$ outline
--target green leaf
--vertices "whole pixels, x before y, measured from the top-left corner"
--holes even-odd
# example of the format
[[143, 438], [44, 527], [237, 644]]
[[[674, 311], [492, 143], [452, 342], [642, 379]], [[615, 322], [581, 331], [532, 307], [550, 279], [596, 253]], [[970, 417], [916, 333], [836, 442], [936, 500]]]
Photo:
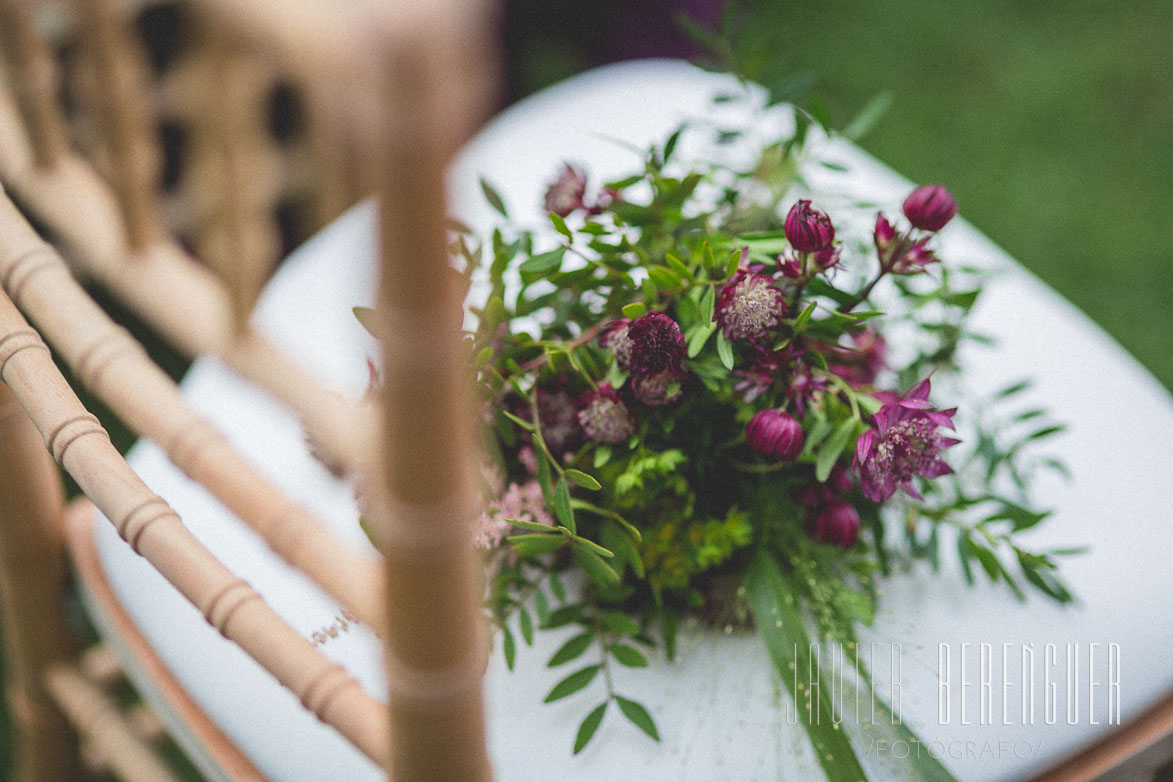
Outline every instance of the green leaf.
[[643, 315], [648, 310], [645, 304], [641, 302], [633, 302], [623, 306], [622, 311], [624, 316], [631, 319], [636, 319]]
[[652, 718], [644, 706], [637, 702], [615, 695], [616, 702], [625, 717], [650, 737], [656, 741], [660, 740], [659, 734]]
[[380, 336], [376, 333], [377, 314], [375, 310], [368, 307], [356, 306], [352, 308], [352, 312], [360, 324], [368, 333], [377, 338]]
[[573, 754], [577, 754], [587, 746], [597, 730], [605, 714], [609, 701], [604, 701], [587, 715], [580, 725], [575, 740]]
[[580, 487], [596, 491], [601, 489], [602, 487], [598, 480], [592, 476], [576, 469], [567, 469], [564, 476]]
[[593, 468], [598, 469], [604, 466], [610, 461], [612, 454], [612, 450], [609, 446], [601, 445], [596, 447], [593, 457]]
[[584, 619], [584, 609], [582, 605], [577, 604], [562, 607], [550, 613], [546, 622], [542, 624], [543, 629], [555, 629]]
[[476, 365], [480, 366], [487, 365], [491, 360], [495, 351], [492, 346], [487, 346], [480, 351], [479, 351], [475, 359]]
[[811, 301], [795, 320], [793, 329], [796, 334], [801, 333], [805, 328], [807, 324], [810, 320], [817, 305], [817, 302]]
[[580, 691], [590, 684], [601, 669], [601, 665], [595, 664], [584, 668], [571, 674], [556, 684], [545, 698], [544, 702], [549, 703], [568, 696]]
[[507, 666], [510, 671], [514, 670], [514, 666], [516, 657], [516, 648], [514, 636], [508, 627], [503, 627], [503, 652]]
[[663, 162], [666, 164], [671, 157], [676, 147], [677, 143], [684, 128], [680, 127], [671, 134], [665, 144], [663, 152]]
[[522, 263], [518, 270], [524, 275], [543, 275], [552, 272], [560, 267], [565, 253], [565, 248], [559, 248], [551, 251], [532, 256]]
[[648, 667], [649, 662], [644, 654], [637, 649], [631, 646], [623, 644], [613, 644], [608, 647], [608, 651], [614, 659], [624, 666], [634, 668], [641, 668]]
[[482, 177], [480, 180], [480, 185], [483, 193], [487, 201], [492, 208], [504, 217], [508, 219], [509, 216], [503, 200], [499, 193]]
[[1028, 379], [1024, 379], [1008, 386], [1002, 389], [995, 394], [995, 398], [1006, 398], [1017, 394], [1030, 388], [1032, 384], [1032, 380]]
[[569, 240], [573, 240], [573, 234], [567, 226], [563, 218], [555, 212], [549, 212], [548, 216], [555, 230]]
[[619, 611], [607, 611], [602, 615], [601, 620], [604, 626], [608, 631], [616, 634], [633, 636], [639, 634], [641, 629], [638, 623], [627, 614]]
[[589, 539], [583, 537], [573, 536], [573, 543], [583, 549], [603, 558], [612, 559], [615, 557], [615, 553]]
[[713, 322], [714, 318], [715, 299], [714, 288], [710, 286], [705, 288], [705, 290], [701, 297], [699, 304], [701, 322], [705, 324]]
[[843, 135], [850, 140], [854, 141], [863, 137], [880, 119], [889, 109], [893, 101], [893, 93], [885, 92], [879, 94], [872, 98], [844, 129]]
[[519, 610], [519, 626], [523, 639], [528, 647], [533, 645], [533, 627], [532, 618], [528, 610], [523, 605]]
[[545, 626], [550, 614], [547, 597], [544, 591], [539, 588], [535, 590], [534, 597], [535, 612], [539, 626]]
[[533, 424], [513, 414], [506, 410], [499, 411], [508, 419], [527, 431], [534, 432], [535, 428]]
[[683, 282], [674, 272], [665, 266], [657, 265], [649, 267], [647, 271], [650, 280], [661, 290], [670, 290], [678, 288], [682, 286]]
[[710, 337], [717, 329], [717, 324], [710, 319], [692, 333], [687, 346], [687, 357], [694, 358], [699, 354]]
[[866, 777], [847, 737], [837, 724], [831, 696], [826, 688], [819, 688], [817, 699], [812, 698], [810, 711], [800, 704], [800, 695], [795, 688], [795, 682], [824, 681], [831, 677], [819, 672], [817, 659], [797, 651], [810, 649], [810, 642], [792, 591], [776, 561], [766, 551], [758, 551], [745, 574], [744, 584], [756, 625], [777, 671], [795, 703], [795, 709], [814, 748], [814, 752], [829, 782], [857, 782]]
[[556, 572], [551, 572], [549, 576], [549, 582], [551, 590], [555, 597], [560, 603], [564, 603], [566, 599], [566, 595], [564, 586], [560, 578]]
[[603, 558], [586, 548], [576, 545], [572, 550], [577, 563], [591, 581], [602, 588], [620, 583], [620, 576]]
[[552, 530], [550, 525], [546, 524], [518, 519], [505, 519], [514, 526], [533, 532], [544, 533], [549, 534]]
[[671, 253], [665, 254], [665, 261], [672, 270], [684, 280], [693, 280], [694, 278], [691, 270], [679, 259]]
[[526, 557], [538, 555], [559, 549], [564, 545], [567, 539], [563, 535], [547, 534], [510, 535], [506, 539], [520, 556]]
[[718, 332], [717, 337], [717, 351], [722, 364], [728, 371], [732, 371], [734, 367], [734, 357], [732, 343], [725, 337], [723, 332]]
[[578, 658], [587, 650], [594, 639], [593, 632], [585, 632], [570, 638], [556, 651], [547, 663], [547, 667], [557, 667]]
[[852, 417], [839, 424], [819, 451], [816, 463], [816, 478], [821, 484], [827, 480], [834, 466], [844, 452], [855, 433], [857, 426], [857, 421]]
[[572, 533], [576, 532], [574, 513], [570, 500], [569, 487], [565, 478], [560, 478], [556, 486], [554, 492], [554, 509], [559, 522], [564, 526]]

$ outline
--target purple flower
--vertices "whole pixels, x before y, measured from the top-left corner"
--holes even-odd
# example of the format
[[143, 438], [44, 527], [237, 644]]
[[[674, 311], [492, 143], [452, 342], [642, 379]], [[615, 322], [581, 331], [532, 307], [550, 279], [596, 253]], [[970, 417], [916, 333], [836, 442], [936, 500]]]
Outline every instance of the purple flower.
[[600, 343], [603, 347], [611, 349], [616, 358], [618, 366], [625, 371], [631, 370], [631, 353], [632, 343], [628, 333], [632, 321], [627, 318], [620, 318], [607, 326], [600, 336]]
[[804, 437], [800, 424], [788, 414], [775, 409], [769, 409], [757, 413], [748, 424], [746, 431], [747, 443], [753, 451], [778, 461], [792, 461], [798, 456], [803, 447]]
[[582, 429], [591, 440], [606, 444], [616, 444], [626, 441], [634, 432], [634, 423], [630, 413], [613, 388], [605, 383], [599, 386], [598, 390], [583, 395], [579, 400], [578, 422]]
[[631, 370], [636, 376], [647, 378], [667, 371], [675, 375], [680, 373], [682, 360], [685, 353], [685, 341], [679, 326], [665, 313], [653, 310], [634, 321], [629, 327], [627, 334], [631, 342], [630, 353]]
[[916, 188], [903, 203], [903, 212], [912, 225], [922, 230], [933, 232], [938, 231], [957, 214], [957, 204], [950, 192], [942, 185], [928, 184]]
[[758, 342], [765, 339], [780, 323], [785, 314], [784, 294], [772, 284], [771, 278], [763, 274], [739, 272], [721, 291], [715, 307], [714, 318], [727, 340], [742, 339]]
[[921, 499], [912, 482], [914, 476], [932, 478], [952, 473], [952, 469], [939, 456], [940, 451], [960, 442], [938, 433], [938, 427], [953, 428], [952, 417], [956, 410], [936, 411], [927, 400], [930, 392], [930, 381], [925, 379], [901, 395], [886, 394], [886, 404], [873, 416], [876, 427], [865, 432], [858, 440], [853, 467], [859, 472], [864, 495], [876, 502], [885, 502], [900, 488], [914, 498]]
[[800, 252], [817, 252], [830, 246], [834, 238], [835, 231], [830, 219], [825, 213], [813, 208], [809, 200], [800, 200], [790, 210], [785, 220], [784, 229], [786, 237], [794, 249]]
[[677, 400], [681, 396], [680, 377], [668, 370], [648, 377], [636, 376], [632, 378], [631, 386], [634, 397], [644, 404], [652, 407], [668, 405]]
[[856, 542], [860, 527], [860, 518], [855, 508], [847, 502], [836, 499], [825, 504], [814, 516], [811, 531], [814, 537], [821, 542], [839, 546], [847, 550]]
[[584, 172], [565, 163], [563, 168], [558, 177], [549, 187], [545, 196], [545, 208], [547, 212], [552, 212], [564, 218], [578, 208], [585, 208], [584, 199], [586, 184], [586, 176]]

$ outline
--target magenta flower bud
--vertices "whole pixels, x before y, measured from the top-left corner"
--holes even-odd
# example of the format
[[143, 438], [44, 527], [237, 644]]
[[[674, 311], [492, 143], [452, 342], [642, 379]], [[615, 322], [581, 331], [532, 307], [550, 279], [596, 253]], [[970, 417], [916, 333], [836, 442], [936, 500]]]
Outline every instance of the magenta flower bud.
[[681, 362], [685, 353], [685, 341], [679, 326], [665, 313], [653, 310], [632, 322], [628, 329], [627, 335], [631, 342], [630, 355], [631, 370], [637, 376], [647, 378], [667, 371], [677, 376], [681, 370]]
[[756, 413], [747, 426], [746, 433], [747, 443], [753, 451], [781, 462], [792, 461], [801, 453], [804, 442], [804, 437], [800, 424], [788, 414], [774, 408]]
[[814, 518], [812, 532], [815, 538], [821, 542], [839, 546], [847, 550], [856, 542], [860, 527], [860, 517], [854, 507], [843, 501], [835, 500], [825, 505]]
[[891, 224], [881, 212], [877, 217], [873, 237], [875, 246], [882, 261], [885, 260], [891, 249], [896, 237], [896, 230], [892, 223]]
[[810, 200], [800, 200], [790, 210], [783, 225], [786, 237], [794, 249], [800, 252], [816, 252], [829, 247], [834, 239], [835, 231], [830, 219], [826, 214], [812, 207]]
[[785, 314], [785, 303], [782, 291], [775, 287], [771, 278], [762, 274], [747, 274], [739, 272], [721, 291], [715, 307], [714, 318], [727, 340], [742, 339], [758, 342], [766, 339], [772, 330], [777, 328]]
[[596, 391], [585, 394], [579, 399], [579, 410], [577, 414], [577, 420], [583, 431], [591, 440], [606, 444], [616, 444], [626, 441], [634, 432], [634, 422], [627, 408], [612, 387], [604, 382]]
[[903, 203], [903, 212], [912, 225], [922, 230], [935, 232], [943, 227], [957, 214], [957, 204], [950, 192], [944, 186], [931, 184], [917, 187]]
[[577, 209], [585, 207], [584, 200], [586, 185], [586, 176], [582, 171], [565, 163], [563, 168], [558, 177], [549, 187], [545, 196], [545, 210], [565, 218]]

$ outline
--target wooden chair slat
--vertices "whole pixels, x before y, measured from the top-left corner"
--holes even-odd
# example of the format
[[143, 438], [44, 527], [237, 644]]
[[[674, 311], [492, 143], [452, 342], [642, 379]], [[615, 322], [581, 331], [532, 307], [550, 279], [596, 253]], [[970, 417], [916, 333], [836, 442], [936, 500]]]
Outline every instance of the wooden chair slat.
[[276, 553], [311, 577], [373, 628], [384, 625], [381, 564], [376, 558], [359, 554], [337, 540], [324, 524], [288, 498], [241, 457], [207, 421], [188, 406], [175, 383], [151, 361], [139, 344], [107, 315], [78, 285], [52, 246], [42, 241], [8, 200], [0, 196], [0, 279], [12, 300], [29, 315], [84, 384], [105, 401], [118, 416], [135, 431], [156, 441], [182, 470], [201, 483], [259, 533]]
[[0, 297], [0, 380], [7, 382], [41, 434], [50, 453], [112, 522], [125, 540], [183, 594], [222, 635], [236, 643], [298, 697], [305, 706], [377, 763], [385, 763], [390, 745], [386, 707], [365, 693], [361, 686], [273, 612], [256, 591], [226, 568], [194, 538], [168, 504], [148, 489], [115, 450], [101, 425], [82, 405], [52, 361], [47, 348], [5, 294]]

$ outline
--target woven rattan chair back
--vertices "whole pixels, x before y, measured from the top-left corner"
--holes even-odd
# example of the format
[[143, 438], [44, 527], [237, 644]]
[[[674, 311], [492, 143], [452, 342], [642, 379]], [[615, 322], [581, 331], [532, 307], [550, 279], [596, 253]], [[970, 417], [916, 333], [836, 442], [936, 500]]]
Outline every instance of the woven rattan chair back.
[[[19, 780], [76, 779], [76, 727], [108, 745], [100, 756], [126, 779], [166, 779], [165, 772], [94, 689], [58, 610], [64, 591], [61, 486], [53, 461], [65, 469], [126, 540], [231, 639], [298, 696], [303, 704], [398, 779], [482, 779], [488, 777], [479, 686], [487, 649], [479, 609], [479, 575], [467, 528], [475, 513], [473, 432], [457, 323], [464, 290], [447, 269], [443, 180], [448, 159], [475, 128], [492, 94], [487, 10], [472, 2], [328, 3], [223, 0], [137, 8], [112, 0], [78, 0], [66, 8], [24, 0], [0, 0], [0, 43], [5, 61], [0, 100], [0, 380], [0, 573], [12, 700], [19, 730]], [[283, 244], [280, 215], [296, 203], [316, 226], [369, 191], [379, 196], [382, 268], [378, 313], [386, 379], [379, 410], [360, 409], [319, 385], [248, 326], [249, 312]], [[330, 463], [365, 477], [384, 556], [376, 558], [344, 546], [310, 513], [272, 486], [185, 402], [175, 384], [87, 294], [74, 277], [93, 278], [190, 357], [211, 352], [295, 410]], [[381, 704], [276, 615], [256, 592], [200, 546], [174, 511], [137, 478], [57, 369], [46, 342], [82, 384], [139, 435], [150, 438], [288, 560], [381, 634], [392, 704]], [[138, 40], [134, 20], [165, 20], [184, 31], [182, 47]]]

